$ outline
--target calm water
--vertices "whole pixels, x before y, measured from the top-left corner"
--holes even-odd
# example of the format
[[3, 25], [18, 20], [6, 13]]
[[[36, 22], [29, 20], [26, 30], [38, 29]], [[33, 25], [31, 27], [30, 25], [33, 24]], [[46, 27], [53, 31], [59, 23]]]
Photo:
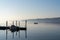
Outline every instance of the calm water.
[[[28, 27], [27, 27], [27, 38], [25, 37], [26, 35], [25, 35], [25, 31], [20, 31], [20, 34], [19, 33], [18, 31], [16, 36], [16, 32], [14, 32], [14, 38], [13, 38], [13, 33], [11, 31], [8, 30], [8, 34], [7, 34], [7, 40], [60, 40], [60, 24], [53, 24], [53, 23], [39, 23], [39, 24], [28, 23], [28, 25], [27, 25]], [[6, 40], [6, 30], [0, 30], [0, 40]], [[24, 26], [21, 24], [21, 26]], [[20, 35], [20, 36], [19, 36]]]

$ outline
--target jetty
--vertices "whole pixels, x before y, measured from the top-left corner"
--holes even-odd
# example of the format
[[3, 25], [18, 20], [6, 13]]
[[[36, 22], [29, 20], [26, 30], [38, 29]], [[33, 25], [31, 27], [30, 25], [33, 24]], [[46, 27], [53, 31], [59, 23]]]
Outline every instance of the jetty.
[[[19, 22], [18, 21], [14, 21], [16, 22], [16, 23], [15, 25], [13, 20], [12, 23], [12, 25], [8, 26], [8, 21], [6, 21], [6, 26], [0, 26], [0, 30], [6, 30], [6, 35], [6, 40], [8, 39], [8, 31], [7, 30], [9, 30], [13, 33], [12, 37], [14, 38], [14, 34], [16, 31], [16, 37], [17, 35], [17, 31], [19, 34], [19, 39], [20, 37], [20, 30], [24, 30], [25, 32], [25, 38], [27, 38], [27, 20], [25, 20], [25, 27], [21, 27], [20, 24], [20, 20]], [[19, 23], [17, 24], [17, 22]]]
[[19, 21], [19, 26], [17, 26], [17, 20], [16, 22], [16, 26], [14, 25], [14, 21], [13, 21], [11, 26], [8, 26], [8, 21], [6, 21], [6, 26], [0, 26], [0, 30], [8, 30], [8, 29], [12, 32], [18, 31], [21, 30], [27, 30], [27, 20], [25, 20], [25, 27], [20, 27], [20, 23]]

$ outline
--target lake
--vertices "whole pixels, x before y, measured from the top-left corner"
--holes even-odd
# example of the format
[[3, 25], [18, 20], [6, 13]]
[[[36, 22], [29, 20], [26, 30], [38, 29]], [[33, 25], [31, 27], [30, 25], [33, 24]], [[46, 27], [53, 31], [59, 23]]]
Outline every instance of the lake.
[[[57, 24], [56, 23], [54, 24], [54, 23], [38, 23], [38, 24], [34, 24], [33, 22], [28, 22], [28, 24], [27, 24], [27, 31], [21, 30], [17, 32], [17, 35], [16, 35], [16, 32], [13, 33], [13, 32], [10, 31], [10, 30], [7, 30], [9, 32], [7, 33], [7, 38], [6, 38], [6, 30], [0, 30], [0, 40], [60, 40], [60, 24]], [[21, 26], [24, 26], [24, 23], [21, 22]], [[25, 32], [27, 32], [25, 33]], [[26, 34], [27, 33], [27, 35]], [[26, 37], [27, 36], [27, 37]]]

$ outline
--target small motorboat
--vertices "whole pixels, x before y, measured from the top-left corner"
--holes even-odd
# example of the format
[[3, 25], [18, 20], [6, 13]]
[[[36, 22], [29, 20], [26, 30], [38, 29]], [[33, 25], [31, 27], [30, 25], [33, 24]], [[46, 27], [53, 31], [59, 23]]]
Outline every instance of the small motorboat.
[[34, 22], [34, 24], [39, 24], [36, 22]]

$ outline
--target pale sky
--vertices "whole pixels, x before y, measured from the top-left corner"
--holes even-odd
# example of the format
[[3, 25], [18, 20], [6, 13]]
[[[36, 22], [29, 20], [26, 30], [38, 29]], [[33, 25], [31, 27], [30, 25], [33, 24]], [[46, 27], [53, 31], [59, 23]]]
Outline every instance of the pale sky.
[[47, 18], [56, 17], [60, 17], [60, 0], [0, 0], [0, 20], [15, 20], [28, 19], [41, 18]]

